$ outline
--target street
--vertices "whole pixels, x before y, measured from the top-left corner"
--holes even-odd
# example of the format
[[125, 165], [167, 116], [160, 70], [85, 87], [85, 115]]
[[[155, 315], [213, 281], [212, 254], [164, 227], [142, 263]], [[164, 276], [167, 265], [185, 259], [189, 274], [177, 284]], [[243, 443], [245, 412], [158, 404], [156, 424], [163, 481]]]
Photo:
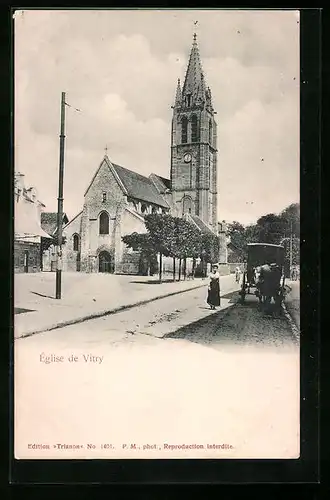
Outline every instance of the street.
[[[206, 287], [157, 300], [151, 303], [97, 319], [20, 339], [15, 344], [15, 372], [16, 422], [16, 456], [35, 458], [230, 458], [294, 458], [299, 456], [299, 348], [285, 319], [265, 317], [258, 309], [256, 299], [251, 295], [244, 306], [237, 303], [237, 287], [228, 281], [220, 299], [229, 306], [220, 311], [210, 311], [205, 303]], [[232, 448], [176, 449], [165, 447], [164, 443], [175, 445], [185, 443], [227, 444]], [[77, 443], [83, 448], [54, 450], [54, 443]], [[50, 448], [41, 450], [27, 449], [30, 443], [49, 444]], [[126, 447], [126, 443], [137, 443], [137, 449]], [[143, 450], [147, 444], [156, 446]], [[88, 443], [96, 447], [86, 448]], [[104, 448], [101, 444], [112, 444]]]

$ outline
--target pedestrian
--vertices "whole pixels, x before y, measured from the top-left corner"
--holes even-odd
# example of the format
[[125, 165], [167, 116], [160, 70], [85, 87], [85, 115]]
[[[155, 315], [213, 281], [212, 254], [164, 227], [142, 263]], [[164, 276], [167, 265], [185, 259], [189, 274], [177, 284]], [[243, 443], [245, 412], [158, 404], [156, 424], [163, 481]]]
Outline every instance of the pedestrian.
[[297, 279], [297, 270], [296, 266], [293, 266], [292, 271], [292, 281], [296, 281]]
[[218, 270], [218, 265], [213, 265], [212, 268], [211, 272], [209, 275], [210, 282], [209, 284], [208, 291], [207, 302], [212, 310], [213, 310], [218, 306], [220, 306], [220, 276]]
[[261, 266], [257, 266], [254, 270], [254, 276], [255, 284], [257, 285], [259, 281], [260, 278]]
[[236, 283], [239, 283], [240, 282], [241, 274], [241, 269], [238, 265], [235, 270], [235, 277]]

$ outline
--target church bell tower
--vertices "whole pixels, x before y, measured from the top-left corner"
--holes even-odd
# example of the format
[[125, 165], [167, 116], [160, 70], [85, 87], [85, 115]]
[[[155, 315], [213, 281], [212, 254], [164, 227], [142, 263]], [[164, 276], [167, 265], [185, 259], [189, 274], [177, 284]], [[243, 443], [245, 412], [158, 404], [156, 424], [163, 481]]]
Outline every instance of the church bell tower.
[[173, 109], [171, 147], [171, 185], [174, 208], [178, 216], [188, 213], [196, 215], [212, 230], [217, 234], [218, 230], [217, 225], [217, 127], [214, 116], [215, 112], [213, 108], [210, 88], [206, 84], [201, 64], [196, 34], [194, 34], [193, 43], [183, 86], [178, 81]]

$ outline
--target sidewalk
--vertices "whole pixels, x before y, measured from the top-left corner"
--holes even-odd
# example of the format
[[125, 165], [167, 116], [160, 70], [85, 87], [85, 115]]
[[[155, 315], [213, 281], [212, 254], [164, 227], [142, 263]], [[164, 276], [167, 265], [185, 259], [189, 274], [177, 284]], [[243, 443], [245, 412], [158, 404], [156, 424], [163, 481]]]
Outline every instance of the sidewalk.
[[291, 291], [290, 290], [285, 299], [285, 303], [286, 307], [294, 322], [298, 329], [300, 330], [300, 281], [286, 281], [286, 284], [290, 287]]
[[[62, 274], [62, 299], [55, 299], [55, 273], [16, 274], [14, 280], [14, 302], [15, 306], [14, 333], [15, 339], [48, 330], [98, 317], [175, 294], [201, 287], [207, 286], [208, 280], [197, 279], [177, 282], [167, 281], [159, 284], [156, 277], [98, 274], [73, 273], [67, 272]], [[222, 279], [232, 279], [231, 275]]]

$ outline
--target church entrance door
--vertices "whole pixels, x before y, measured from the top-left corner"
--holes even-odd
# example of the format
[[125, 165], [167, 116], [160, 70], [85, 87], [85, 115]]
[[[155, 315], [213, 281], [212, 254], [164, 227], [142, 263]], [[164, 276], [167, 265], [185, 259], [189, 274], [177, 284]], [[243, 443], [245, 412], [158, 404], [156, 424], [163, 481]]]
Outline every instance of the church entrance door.
[[99, 272], [102, 272], [113, 273], [114, 271], [113, 261], [111, 256], [109, 252], [105, 251], [101, 251], [99, 255]]

